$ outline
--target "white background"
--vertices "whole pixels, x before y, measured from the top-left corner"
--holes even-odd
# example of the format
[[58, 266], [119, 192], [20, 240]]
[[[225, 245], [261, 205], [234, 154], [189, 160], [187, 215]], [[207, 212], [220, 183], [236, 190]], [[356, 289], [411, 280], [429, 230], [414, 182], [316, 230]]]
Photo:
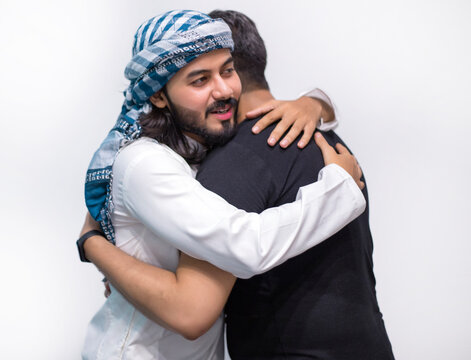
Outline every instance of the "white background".
[[84, 217], [83, 192], [84, 174], [91, 155], [118, 115], [126, 82], [122, 74], [130, 55], [133, 34], [140, 23], [152, 16], [172, 8], [194, 8], [207, 12], [215, 8], [240, 10], [253, 18], [266, 42], [269, 55], [267, 76], [275, 95], [280, 98], [294, 98], [301, 91], [317, 86], [325, 90], [334, 100], [341, 118], [339, 133], [352, 148], [360, 161], [368, 180], [371, 204], [371, 223], [375, 244], [374, 260], [379, 302], [397, 359], [471, 359], [471, 266], [469, 178], [471, 174], [469, 140], [471, 133], [471, 3], [465, 0], [421, 1], [233, 1], [28, 1], [0, 0], [0, 35], [1, 201], [0, 266], [1, 286], [0, 309], [0, 359], [78, 359], [87, 323], [103, 301], [101, 277], [91, 265], [79, 263], [74, 243]]

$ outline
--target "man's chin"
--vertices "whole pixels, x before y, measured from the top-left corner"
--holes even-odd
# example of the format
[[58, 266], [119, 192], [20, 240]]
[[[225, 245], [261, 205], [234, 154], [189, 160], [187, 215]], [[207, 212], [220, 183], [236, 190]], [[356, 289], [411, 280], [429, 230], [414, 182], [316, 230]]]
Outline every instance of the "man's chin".
[[220, 146], [226, 143], [235, 135], [237, 126], [235, 120], [237, 116], [236, 106], [232, 108], [235, 109], [231, 118], [227, 120], [221, 120], [211, 114], [206, 114], [203, 119], [200, 114], [194, 111], [181, 107], [176, 107], [172, 104], [172, 112], [174, 115], [174, 120], [183, 132], [193, 134], [193, 138], [198, 139], [197, 141], [203, 141], [205, 145], [211, 147]]
[[204, 140], [206, 145], [212, 147], [217, 146], [221, 146], [227, 143], [236, 134], [237, 130], [235, 124], [231, 123], [231, 124], [224, 126], [221, 130], [217, 131], [211, 131], [207, 130], [205, 134], [201, 134]]

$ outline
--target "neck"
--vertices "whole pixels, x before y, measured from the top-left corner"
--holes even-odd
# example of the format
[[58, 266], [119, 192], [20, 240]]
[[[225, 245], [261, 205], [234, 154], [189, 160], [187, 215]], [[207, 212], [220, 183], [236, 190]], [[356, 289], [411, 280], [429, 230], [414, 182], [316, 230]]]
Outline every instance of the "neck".
[[248, 91], [241, 94], [239, 101], [238, 110], [237, 123], [244, 121], [246, 117], [246, 113], [260, 106], [269, 101], [274, 99], [273, 95], [271, 94], [269, 90], [263, 89], [258, 89], [256, 90]]

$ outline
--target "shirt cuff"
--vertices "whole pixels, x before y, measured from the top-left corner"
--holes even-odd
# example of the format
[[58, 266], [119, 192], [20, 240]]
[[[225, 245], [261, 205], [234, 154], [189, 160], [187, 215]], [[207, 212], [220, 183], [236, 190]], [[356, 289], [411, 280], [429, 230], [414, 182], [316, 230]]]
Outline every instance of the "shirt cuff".
[[317, 129], [323, 131], [328, 131], [333, 130], [338, 127], [338, 122], [334, 104], [332, 102], [328, 96], [321, 90], [317, 88], [304, 92], [299, 96], [307, 96], [316, 99], [322, 100], [332, 108], [334, 112], [334, 119], [329, 122], [324, 122], [323, 118], [321, 117], [317, 126]]

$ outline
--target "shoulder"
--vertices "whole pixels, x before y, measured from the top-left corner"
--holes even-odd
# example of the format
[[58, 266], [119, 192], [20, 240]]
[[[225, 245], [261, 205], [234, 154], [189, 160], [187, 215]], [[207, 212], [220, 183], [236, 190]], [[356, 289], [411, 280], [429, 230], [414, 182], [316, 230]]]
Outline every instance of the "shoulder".
[[270, 156], [266, 154], [272, 150], [263, 139], [262, 136], [252, 134], [249, 127], [245, 122], [238, 126], [237, 134], [226, 144], [216, 148], [211, 151], [200, 166], [198, 174], [199, 179], [205, 178], [208, 173], [212, 178], [215, 172], [224, 173], [226, 177], [239, 176], [247, 178], [255, 176], [257, 172], [270, 172]]
[[122, 177], [132, 172], [146, 173], [157, 172], [166, 172], [170, 170], [178, 171], [182, 171], [186, 173], [191, 173], [191, 169], [184, 159], [168, 147], [153, 139], [147, 138], [141, 138], [127, 144], [121, 148], [116, 157], [113, 166], [113, 178]]
[[[266, 128], [260, 134], [255, 135], [251, 132], [251, 128], [257, 119], [253, 121], [247, 121], [241, 124], [240, 130], [236, 139], [240, 144], [254, 151], [272, 167], [280, 171], [285, 171], [290, 168], [295, 164], [302, 166], [308, 164], [312, 167], [323, 167], [323, 158], [320, 150], [312, 139], [304, 149], [299, 149], [296, 144], [300, 140], [301, 135], [288, 147], [283, 149], [278, 144], [272, 147], [266, 144], [270, 134], [278, 124], [275, 123]], [[333, 131], [330, 131], [328, 137], [334, 136]]]
[[145, 137], [143, 137], [128, 143], [121, 148], [118, 153], [115, 162], [122, 161], [129, 161], [138, 156], [153, 155], [166, 156], [178, 158], [180, 156], [177, 154], [167, 146], [160, 143], [157, 140]]
[[207, 164], [237, 161], [239, 160], [245, 164], [249, 164], [254, 162], [263, 163], [269, 166], [273, 163], [288, 162], [295, 157], [300, 150], [295, 147], [291, 147], [287, 149], [282, 149], [278, 146], [272, 147], [267, 144], [268, 137], [274, 126], [271, 126], [263, 130], [260, 134], [256, 135], [252, 133], [251, 128], [256, 120], [246, 120], [239, 125], [237, 133], [228, 143], [221, 147], [214, 149], [207, 158], [203, 164]]

